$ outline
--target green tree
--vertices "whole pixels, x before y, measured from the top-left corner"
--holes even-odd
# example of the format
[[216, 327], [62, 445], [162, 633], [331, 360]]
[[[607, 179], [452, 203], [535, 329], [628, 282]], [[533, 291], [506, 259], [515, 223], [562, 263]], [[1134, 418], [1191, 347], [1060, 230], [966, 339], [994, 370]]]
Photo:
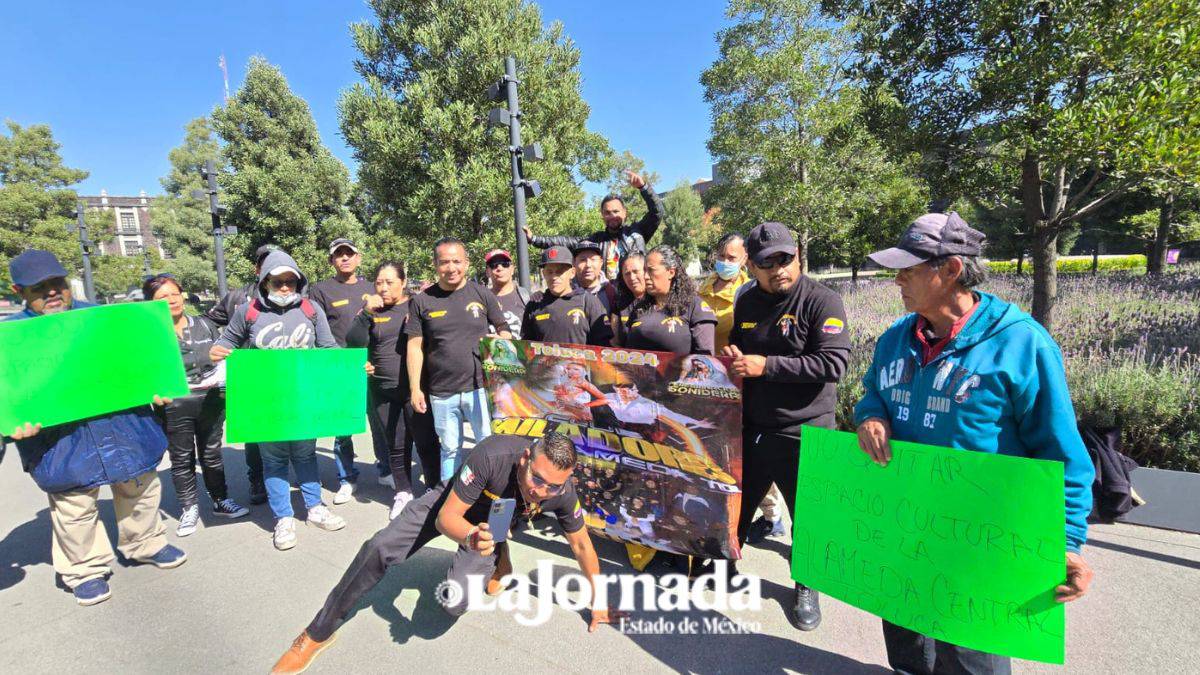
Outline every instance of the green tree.
[[538, 6], [525, 0], [370, 0], [378, 24], [362, 22], [351, 28], [360, 55], [356, 68], [365, 81], [346, 91], [340, 102], [341, 129], [359, 164], [359, 179], [375, 205], [379, 229], [390, 230], [392, 240], [419, 245], [421, 261], [428, 260], [429, 243], [450, 233], [465, 240], [475, 258], [492, 246], [514, 246], [507, 129], [487, 127], [487, 111], [500, 104], [488, 100], [484, 92], [504, 73], [504, 57], [514, 55], [518, 64], [523, 140], [542, 144], [546, 162], [524, 164], [526, 175], [541, 182], [542, 194], [528, 202], [528, 222], [535, 233], [565, 233], [564, 223], [576, 226], [583, 195], [577, 180], [602, 181], [611, 152], [605, 139], [585, 127], [590, 110], [580, 96], [579, 51], [564, 34], [560, 23], [543, 26]]
[[168, 156], [171, 166], [170, 171], [160, 179], [164, 194], [156, 198], [151, 208], [151, 219], [160, 233], [162, 246], [168, 257], [163, 266], [178, 278], [186, 292], [198, 292], [217, 289], [211, 222], [207, 201], [191, 198], [191, 191], [206, 187], [200, 172], [206, 161], [211, 160], [220, 166], [220, 149], [207, 117], [199, 117], [186, 124], [184, 142], [170, 151]]
[[781, 221], [796, 231], [803, 269], [807, 271], [811, 244], [821, 241], [830, 246], [841, 239], [856, 215], [874, 200], [875, 183], [893, 169], [883, 145], [866, 130], [862, 114], [863, 92], [846, 68], [849, 58], [847, 30], [821, 14], [816, 0], [731, 0], [726, 14], [735, 24], [717, 34], [720, 57], [700, 78], [712, 108], [712, 133], [708, 146], [727, 180], [709, 191], [705, 200], [720, 207], [721, 229], [746, 231], [761, 221]]
[[664, 216], [662, 226], [662, 243], [673, 247], [685, 262], [699, 259], [709, 251], [708, 242], [702, 241], [700, 235], [705, 229], [705, 213], [701, 198], [693, 189], [690, 182], [684, 178], [663, 197]]
[[891, 118], [925, 155], [942, 164], [941, 175], [975, 174], [971, 181], [945, 180], [948, 185], [990, 185], [990, 191], [1001, 195], [1015, 191], [1035, 264], [1033, 315], [1048, 328], [1053, 327], [1053, 308], [1057, 297], [1056, 262], [1060, 235], [1110, 201], [1147, 180], [1178, 180], [1200, 173], [1200, 113], [1194, 104], [1200, 79], [1200, 6], [1177, 0], [1037, 0], [922, 0], [900, 3], [889, 0], [826, 0], [826, 5], [855, 21], [864, 71], [870, 79], [894, 92], [905, 111]]
[[[54, 141], [50, 127], [43, 125], [21, 126], [14, 121], [6, 121], [7, 135], [0, 134], [0, 254], [5, 260], [0, 267], [0, 292], [7, 293], [11, 283], [6, 262], [30, 247], [52, 251], [67, 269], [78, 274], [82, 267], [82, 258], [77, 238], [66, 229], [75, 219], [77, 195], [70, 187], [86, 178], [89, 172], [64, 166], [59, 151], [60, 145]], [[96, 232], [92, 237], [100, 239], [106, 232]]]
[[226, 171], [221, 174], [222, 200], [228, 209], [223, 223], [238, 227], [238, 234], [228, 238], [228, 265], [238, 278], [248, 281], [252, 273], [249, 257], [257, 247], [266, 243], [275, 243], [293, 256], [306, 274], [315, 279], [328, 271], [327, 243], [341, 236], [361, 237], [363, 229], [348, 206], [353, 192], [346, 167], [323, 146], [307, 102], [292, 93], [281, 71], [259, 56], [250, 61], [245, 81], [232, 100], [212, 113], [213, 127], [222, 140]]

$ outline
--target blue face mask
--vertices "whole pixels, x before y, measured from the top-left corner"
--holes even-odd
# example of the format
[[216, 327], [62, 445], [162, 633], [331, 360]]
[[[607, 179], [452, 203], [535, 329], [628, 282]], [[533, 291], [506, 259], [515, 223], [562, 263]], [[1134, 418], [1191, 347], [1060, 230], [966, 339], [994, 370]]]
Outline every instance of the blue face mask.
[[734, 279], [738, 274], [741, 268], [739, 264], [733, 262], [719, 261], [715, 261], [715, 271], [720, 278], [727, 281]]

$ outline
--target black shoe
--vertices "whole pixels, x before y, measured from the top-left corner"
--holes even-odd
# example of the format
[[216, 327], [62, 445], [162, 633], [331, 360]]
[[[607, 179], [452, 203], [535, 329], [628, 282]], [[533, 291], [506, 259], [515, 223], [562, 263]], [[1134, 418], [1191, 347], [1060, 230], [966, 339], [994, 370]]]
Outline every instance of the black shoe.
[[260, 505], [267, 502], [267, 492], [264, 484], [260, 482], [255, 483], [251, 483], [249, 494], [249, 503], [252, 505]]
[[811, 631], [816, 629], [821, 621], [821, 612], [819, 604], [819, 593], [815, 590], [800, 584], [796, 584], [792, 611], [788, 614], [793, 626], [802, 631]]
[[773, 531], [775, 523], [762, 516], [752, 522], [747, 531], [746, 540], [747, 544], [757, 544], [766, 539], [769, 534]]
[[[712, 559], [693, 558], [689, 578], [693, 581], [705, 575], [712, 575], [711, 580], [705, 578], [705, 589], [712, 589], [715, 584], [715, 580], [718, 575], [716, 565], [716, 561]], [[731, 579], [738, 574], [736, 566], [736, 561], [730, 560], [724, 560], [724, 576], [726, 588], [731, 585]]]

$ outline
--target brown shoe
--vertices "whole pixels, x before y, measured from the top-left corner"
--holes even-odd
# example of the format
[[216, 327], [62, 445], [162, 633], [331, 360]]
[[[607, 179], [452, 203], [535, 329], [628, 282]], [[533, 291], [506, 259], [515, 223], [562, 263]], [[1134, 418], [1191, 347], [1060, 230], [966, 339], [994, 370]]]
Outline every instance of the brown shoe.
[[508, 547], [504, 546], [498, 554], [496, 567], [492, 576], [487, 583], [486, 592], [489, 596], [496, 596], [502, 593], [506, 589], [501, 580], [506, 574], [511, 574], [513, 570], [510, 558], [508, 552]]
[[293, 642], [289, 650], [277, 661], [272, 670], [271, 674], [296, 674], [304, 672], [318, 655], [335, 641], [336, 633], [323, 642], [312, 640], [305, 630]]

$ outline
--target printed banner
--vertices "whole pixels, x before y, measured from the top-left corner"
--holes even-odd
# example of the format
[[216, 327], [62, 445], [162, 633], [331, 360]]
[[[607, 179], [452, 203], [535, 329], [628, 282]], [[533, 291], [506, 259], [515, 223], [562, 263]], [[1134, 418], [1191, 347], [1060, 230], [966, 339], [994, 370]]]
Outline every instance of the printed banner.
[[9, 434], [25, 423], [39, 423], [47, 427], [150, 404], [155, 395], [170, 398], [187, 395], [189, 388], [166, 301], [136, 302], [77, 309], [26, 319], [0, 322], [0, 433]]
[[573, 439], [581, 456], [574, 480], [590, 528], [615, 540], [638, 543], [663, 551], [715, 558], [740, 559], [735, 533], [741, 505], [741, 379], [728, 373], [729, 358], [486, 338], [480, 344], [492, 404], [494, 432], [535, 436], [554, 430]]
[[860, 450], [854, 434], [804, 426], [802, 436], [795, 517], [792, 571], [794, 579], [903, 627], [957, 645], [992, 653], [1058, 664], [1064, 661], [1064, 606], [1054, 600], [1054, 588], [1066, 580], [1063, 463], [891, 441], [893, 461], [881, 468]]
[[236, 349], [227, 357], [226, 434], [229, 443], [303, 440], [363, 433], [366, 428], [366, 373], [367, 349]]

